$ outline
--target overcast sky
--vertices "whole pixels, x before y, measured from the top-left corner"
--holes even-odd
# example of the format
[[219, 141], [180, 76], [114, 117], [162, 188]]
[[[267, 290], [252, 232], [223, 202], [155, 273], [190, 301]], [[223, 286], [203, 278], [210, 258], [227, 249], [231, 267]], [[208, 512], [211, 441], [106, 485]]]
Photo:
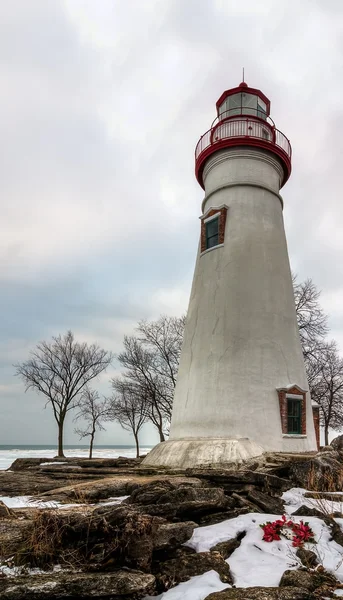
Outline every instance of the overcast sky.
[[[194, 146], [216, 116], [215, 103], [223, 91], [240, 83], [244, 65], [247, 84], [261, 89], [271, 100], [271, 116], [293, 145], [293, 175], [283, 190], [284, 214], [292, 270], [302, 279], [311, 277], [322, 291], [322, 304], [330, 316], [331, 334], [343, 348], [343, 207], [342, 195], [343, 141], [343, 6], [341, 0], [117, 0], [8, 0], [0, 3], [0, 145], [1, 216], [0, 223], [1, 330], [0, 347], [0, 444], [55, 443], [56, 430], [51, 411], [37, 394], [24, 394], [24, 386], [14, 375], [13, 362], [26, 360], [37, 342], [72, 328], [78, 340], [95, 341], [108, 350], [119, 352], [124, 333], [131, 333], [139, 318], [157, 318], [160, 314], [181, 315], [187, 307], [199, 235], [199, 220], [202, 192], [194, 177]], [[98, 443], [124, 444], [131, 438], [114, 425], [98, 437]], [[78, 443], [70, 418], [65, 443]], [[110, 371], [102, 376], [98, 389], [108, 394]], [[143, 443], [153, 443], [157, 440], [147, 428], [142, 437]]]

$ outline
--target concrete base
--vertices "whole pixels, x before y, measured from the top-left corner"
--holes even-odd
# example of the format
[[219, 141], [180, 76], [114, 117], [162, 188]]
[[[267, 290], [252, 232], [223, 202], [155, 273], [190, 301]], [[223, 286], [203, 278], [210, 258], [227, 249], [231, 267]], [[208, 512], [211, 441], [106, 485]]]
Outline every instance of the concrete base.
[[159, 444], [152, 449], [142, 463], [143, 466], [163, 466], [171, 468], [187, 468], [198, 467], [201, 465], [224, 465], [230, 463], [239, 464], [252, 458], [262, 455], [265, 451], [262, 447], [247, 438], [221, 438], [188, 438], [167, 441]]

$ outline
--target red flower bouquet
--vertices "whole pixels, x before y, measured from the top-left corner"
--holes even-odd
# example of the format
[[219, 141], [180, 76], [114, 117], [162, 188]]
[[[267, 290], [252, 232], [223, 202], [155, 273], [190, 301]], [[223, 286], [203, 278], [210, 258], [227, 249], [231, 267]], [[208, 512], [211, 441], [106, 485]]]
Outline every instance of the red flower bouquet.
[[307, 522], [300, 521], [300, 523], [296, 523], [289, 519], [284, 514], [282, 518], [272, 522], [267, 522], [259, 526], [264, 530], [263, 540], [267, 542], [271, 542], [275, 540], [280, 540], [282, 535], [289, 539], [292, 539], [292, 545], [295, 547], [302, 547], [306, 541], [307, 542], [315, 543], [314, 534], [312, 530]]

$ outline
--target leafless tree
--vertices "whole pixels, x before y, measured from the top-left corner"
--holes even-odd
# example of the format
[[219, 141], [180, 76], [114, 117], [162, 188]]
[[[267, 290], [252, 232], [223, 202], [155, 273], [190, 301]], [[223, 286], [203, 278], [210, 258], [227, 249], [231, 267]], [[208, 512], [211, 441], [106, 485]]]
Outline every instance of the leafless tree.
[[102, 421], [107, 420], [110, 404], [107, 398], [100, 402], [100, 397], [97, 391], [93, 390], [86, 386], [81, 394], [78, 406], [79, 411], [77, 413], [74, 419], [76, 421], [83, 419], [87, 425], [83, 428], [76, 428], [75, 431], [81, 439], [90, 436], [89, 458], [92, 459], [94, 440], [95, 434], [97, 430], [105, 430], [105, 428], [102, 424]]
[[132, 431], [135, 440], [136, 448], [136, 455], [139, 459], [139, 432], [142, 426], [148, 419], [148, 404], [145, 397], [141, 395], [139, 387], [125, 381], [117, 379], [112, 379], [112, 385], [114, 390], [114, 394], [110, 400], [111, 407], [109, 413], [111, 419], [116, 420], [126, 431]]
[[58, 426], [58, 456], [63, 458], [63, 432], [65, 419], [68, 411], [76, 407], [82, 392], [90, 381], [94, 379], [109, 366], [113, 358], [111, 353], [104, 350], [95, 344], [80, 343], [75, 341], [73, 333], [69, 331], [63, 336], [52, 337], [52, 342], [40, 342], [31, 354], [31, 358], [26, 362], [16, 365], [16, 374], [22, 378], [26, 386], [26, 391], [33, 389], [47, 398], [46, 405], [50, 403], [52, 407], [54, 416]]
[[309, 358], [307, 362], [307, 371], [311, 397], [320, 406], [320, 417], [321, 423], [324, 429], [325, 439], [325, 446], [329, 443], [328, 436], [329, 428], [340, 430], [343, 426], [343, 360], [339, 355], [336, 341], [325, 343], [317, 353]]
[[124, 369], [123, 376], [126, 381], [135, 387], [148, 404], [148, 417], [158, 430], [161, 442], [165, 440], [164, 436], [171, 418], [173, 400], [182, 343], [185, 317], [178, 318], [162, 316], [156, 321], [151, 322], [143, 321], [139, 322], [137, 329], [137, 336], [124, 337], [124, 350], [117, 358]]
[[324, 345], [324, 340], [325, 336], [328, 332], [327, 317], [319, 303], [320, 292], [310, 278], [301, 283], [297, 283], [297, 278], [294, 274], [293, 279], [293, 284], [295, 301], [295, 305], [300, 336], [305, 362], [312, 356], [315, 357], [320, 347]]

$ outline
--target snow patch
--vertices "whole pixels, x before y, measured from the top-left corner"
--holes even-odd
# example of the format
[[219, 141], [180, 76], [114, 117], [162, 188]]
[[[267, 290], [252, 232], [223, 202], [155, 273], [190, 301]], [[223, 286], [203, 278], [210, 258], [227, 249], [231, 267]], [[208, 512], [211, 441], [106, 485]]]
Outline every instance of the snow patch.
[[[257, 586], [274, 587], [278, 586], [282, 575], [286, 569], [296, 569], [301, 565], [291, 541], [284, 538], [270, 543], [262, 541], [262, 532], [260, 525], [267, 521], [273, 521], [281, 515], [250, 513], [245, 515], [213, 525], [195, 529], [192, 538], [185, 544], [198, 552], [207, 551], [216, 544], [236, 537], [238, 533], [245, 531], [247, 535], [242, 539], [240, 547], [236, 549], [227, 561], [230, 566], [235, 585], [239, 587], [252, 587]], [[330, 530], [321, 519], [314, 517], [296, 517], [294, 522], [308, 521], [314, 533], [317, 544], [308, 543], [304, 546], [316, 553], [320, 564], [343, 582], [342, 549], [340, 545], [331, 540]]]
[[[297, 511], [297, 509], [304, 505], [311, 509], [315, 508], [326, 514], [331, 514], [334, 512], [342, 512], [343, 508], [343, 502], [339, 501], [327, 500], [324, 498], [317, 499], [313, 498], [306, 498], [305, 494], [308, 490], [301, 488], [293, 488], [283, 493], [281, 497], [285, 502], [285, 512], [290, 515]], [[330, 493], [330, 495], [342, 495], [342, 492], [337, 492], [335, 493]]]
[[[0, 573], [2, 573], [8, 577], [17, 577], [21, 575], [46, 575], [47, 571], [42, 570], [38, 568], [29, 568], [21, 566], [20, 567], [14, 566], [7, 566], [11, 563], [11, 559], [6, 562], [9, 564], [0, 564]], [[62, 571], [65, 572], [69, 572], [71, 569], [62, 569], [61, 565], [54, 565], [52, 569], [48, 572], [58, 573]]]
[[212, 570], [200, 576], [192, 577], [189, 581], [182, 583], [158, 596], [147, 596], [142, 600], [203, 600], [210, 594], [214, 592], [218, 592], [231, 587], [229, 585], [222, 583], [217, 572]]
[[61, 506], [66, 506], [54, 501], [42, 501], [33, 499], [31, 496], [20, 496], [14, 497], [0, 496], [0, 500], [9, 508], [58, 508]]
[[52, 462], [46, 462], [40, 463], [39, 467], [44, 466], [49, 466], [58, 465], [62, 465], [69, 464], [66, 461], [62, 462], [54, 461], [50, 461]]
[[104, 506], [117, 505], [124, 501], [126, 499], [130, 497], [128, 496], [123, 496], [119, 497], [114, 497], [108, 498], [108, 500], [100, 502], [100, 503], [92, 505], [93, 506]]
[[43, 501], [35, 499], [30, 496], [20, 496], [14, 497], [0, 496], [0, 500], [9, 508], [31, 508], [54, 509], [61, 509], [59, 510], [89, 506], [93, 507], [98, 506], [114, 505], [119, 504], [125, 499], [129, 496], [112, 497], [105, 501], [91, 504], [71, 503], [66, 504], [56, 501]]

